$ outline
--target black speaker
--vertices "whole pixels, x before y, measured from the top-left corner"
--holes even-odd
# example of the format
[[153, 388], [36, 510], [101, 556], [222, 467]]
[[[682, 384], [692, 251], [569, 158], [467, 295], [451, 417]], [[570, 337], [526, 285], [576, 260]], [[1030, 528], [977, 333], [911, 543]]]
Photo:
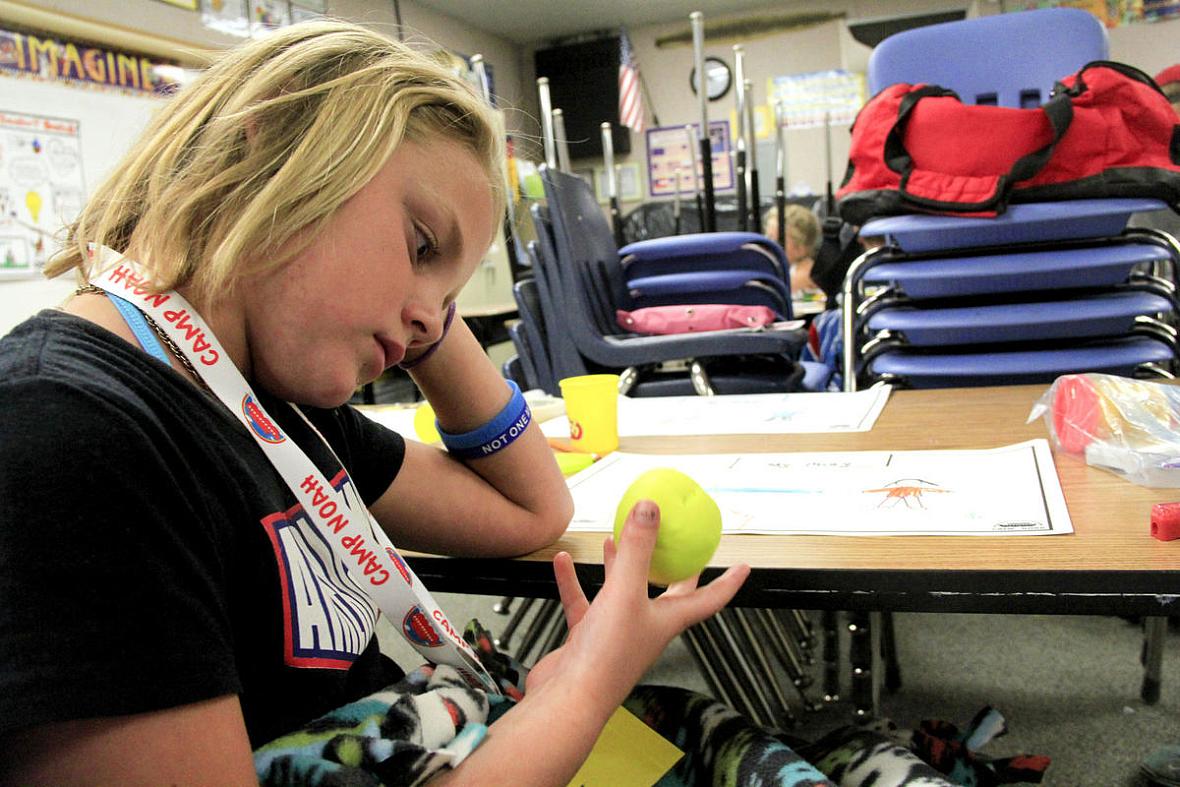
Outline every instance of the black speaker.
[[619, 126], [618, 110], [619, 98], [618, 76], [620, 38], [613, 36], [535, 50], [535, 76], [548, 78], [552, 107], [561, 109], [571, 158], [601, 157], [603, 153], [600, 123], [611, 122], [613, 147], [616, 154], [629, 154], [631, 147], [630, 130]]

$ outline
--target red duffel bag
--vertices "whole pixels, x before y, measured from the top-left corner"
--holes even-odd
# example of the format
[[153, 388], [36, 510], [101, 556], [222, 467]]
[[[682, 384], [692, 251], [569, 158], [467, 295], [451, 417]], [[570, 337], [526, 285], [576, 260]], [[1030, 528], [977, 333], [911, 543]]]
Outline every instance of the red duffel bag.
[[1050, 100], [1035, 109], [964, 105], [953, 91], [933, 85], [895, 84], [881, 91], [861, 109], [853, 126], [848, 170], [837, 196], [843, 219], [858, 226], [874, 216], [919, 212], [991, 217], [1003, 212], [1008, 203], [1090, 198], [1154, 197], [1176, 207], [1180, 202], [1180, 124], [1168, 100], [1149, 75], [1124, 64], [1096, 60], [1056, 85]]

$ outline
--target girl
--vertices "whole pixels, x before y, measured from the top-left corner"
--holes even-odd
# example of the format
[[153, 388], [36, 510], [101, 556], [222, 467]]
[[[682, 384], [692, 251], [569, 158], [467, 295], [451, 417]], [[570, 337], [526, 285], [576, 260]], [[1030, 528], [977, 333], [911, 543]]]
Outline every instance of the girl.
[[[169, 102], [84, 210], [47, 274], [75, 271], [84, 286], [58, 311], [42, 312], [0, 340], [0, 704], [0, 781], [23, 783], [253, 783], [252, 748], [394, 681], [402, 673], [376, 650], [374, 592], [389, 586], [395, 561], [364, 509], [399, 547], [454, 555], [501, 556], [527, 553], [557, 540], [571, 518], [571, 499], [545, 442], [517, 391], [504, 382], [454, 310], [455, 298], [482, 258], [500, 219], [502, 146], [493, 117], [471, 91], [430, 60], [361, 27], [326, 22], [293, 26], [230, 53]], [[515, 784], [566, 783], [607, 718], [672, 637], [726, 605], [749, 571], [737, 566], [703, 589], [690, 581], [649, 600], [645, 580], [659, 516], [653, 503], [638, 504], [620, 541], [604, 547], [608, 580], [592, 606], [581, 593], [568, 554], [555, 558], [555, 573], [571, 629], [569, 640], [531, 673], [526, 694], [450, 778], [460, 783], [478, 773], [510, 773]], [[407, 368], [435, 410], [450, 453], [403, 440], [344, 406], [354, 389], [397, 363]], [[343, 531], [353, 549], [342, 557], [332, 539]]]

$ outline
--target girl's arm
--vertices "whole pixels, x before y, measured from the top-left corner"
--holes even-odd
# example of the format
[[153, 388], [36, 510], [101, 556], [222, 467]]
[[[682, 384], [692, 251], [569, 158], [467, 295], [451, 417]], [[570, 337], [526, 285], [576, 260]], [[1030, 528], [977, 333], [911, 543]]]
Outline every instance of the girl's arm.
[[109, 784], [132, 785], [173, 784], [258, 785], [238, 696], [230, 695], [162, 710], [137, 714], [59, 722], [20, 731], [0, 739], [0, 785], [94, 785]]
[[[504, 449], [486, 458], [460, 462], [438, 448], [407, 440], [404, 465], [387, 490], [370, 509], [398, 547], [456, 555], [502, 556], [526, 553], [550, 544], [563, 533], [573, 513], [572, 499], [547, 442], [536, 423], [531, 423], [522, 435]], [[500, 413], [511, 397], [508, 386], [464, 322], [457, 317], [448, 334], [428, 360], [412, 368], [411, 375], [434, 409], [443, 430], [458, 435], [479, 428]]]
[[570, 633], [565, 645], [544, 657], [529, 674], [524, 698], [489, 729], [488, 738], [456, 769], [431, 782], [445, 785], [486, 784], [490, 774], [502, 774], [501, 780], [516, 785], [567, 785], [590, 751], [606, 721], [673, 638], [687, 628], [715, 614], [730, 601], [749, 573], [747, 565], [733, 566], [706, 587], [696, 588], [696, 577], [673, 585], [657, 598], [648, 598], [647, 576], [659, 522], [658, 508], [650, 501], [640, 501], [631, 512], [616, 550], [609, 538], [604, 546], [605, 583], [591, 605], [581, 591], [570, 556], [562, 552], [554, 559], [554, 570]]

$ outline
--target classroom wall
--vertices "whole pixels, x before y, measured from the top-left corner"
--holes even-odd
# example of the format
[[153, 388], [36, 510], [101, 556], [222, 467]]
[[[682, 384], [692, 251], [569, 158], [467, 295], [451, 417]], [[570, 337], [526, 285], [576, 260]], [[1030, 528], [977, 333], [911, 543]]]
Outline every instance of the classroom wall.
[[[90, 20], [113, 27], [141, 31], [162, 39], [190, 45], [197, 50], [218, 50], [235, 44], [242, 39], [209, 29], [200, 23], [200, 14], [155, 0], [44, 0], [0, 0], [0, 22], [18, 18], [23, 7], [41, 10], [69, 17]], [[399, 0], [407, 40], [429, 41], [466, 55], [478, 53], [493, 67], [497, 92], [511, 107], [519, 106], [521, 99], [521, 48], [504, 39], [476, 28], [460, 19], [437, 12], [410, 0]], [[358, 22], [391, 35], [397, 34], [397, 22], [392, 2], [369, 0], [328, 0], [328, 10], [333, 16]], [[507, 120], [509, 130], [516, 130], [515, 117], [511, 112]]]
[[[789, 0], [740, 14], [712, 15], [703, 3], [706, 25], [705, 55], [721, 58], [733, 68], [733, 45], [740, 43], [744, 47], [746, 76], [753, 82], [753, 99], [757, 105], [766, 102], [767, 83], [770, 77], [840, 68], [863, 72], [871, 49], [855, 41], [847, 30], [846, 20], [864, 21], [964, 7], [970, 16], [991, 12], [992, 0], [831, 0], [821, 4], [811, 0]], [[694, 59], [691, 43], [656, 46], [659, 39], [690, 30], [688, 16], [681, 20], [627, 30], [650, 96], [649, 107], [654, 105], [661, 127], [698, 122], [698, 101], [688, 82]], [[824, 155], [826, 142], [823, 129], [797, 129], [786, 134], [788, 187], [821, 193], [829, 174]], [[737, 39], [721, 39], [708, 34], [708, 28], [719, 22], [821, 11], [844, 14], [844, 19]], [[830, 166], [832, 179], [841, 180], [849, 148], [848, 125], [832, 128]], [[524, 76], [530, 91], [528, 113], [538, 114], [532, 51], [550, 44], [539, 42], [529, 47]], [[616, 157], [616, 163], [637, 162], [646, 179], [646, 147], [644, 135], [633, 135], [630, 155]], [[736, 104], [733, 88], [724, 98], [709, 103], [709, 121], [728, 119]], [[575, 170], [601, 164], [601, 160], [580, 159], [572, 148], [571, 157]], [[766, 172], [774, 168], [769, 149], [760, 151], [759, 168]], [[537, 144], [530, 151], [539, 160], [543, 157]], [[539, 137], [539, 126], [531, 131]]]
[[[746, 73], [753, 82], [754, 101], [764, 103], [768, 77], [834, 68], [864, 72], [871, 49], [854, 40], [846, 28], [849, 21], [863, 21], [964, 7], [969, 17], [1001, 13], [1001, 3], [991, 0], [879, 0], [829, 0], [821, 5], [811, 0], [802, 2], [779, 2], [762, 10], [727, 16], [710, 16], [705, 6], [707, 22], [821, 9], [845, 13], [845, 20], [825, 22], [805, 29], [781, 31], [737, 41], [706, 40], [705, 54], [719, 57], [733, 66], [732, 44], [744, 45]], [[687, 84], [694, 56], [690, 44], [657, 48], [656, 39], [690, 28], [687, 18], [679, 22], [635, 28], [627, 31], [662, 126], [697, 122], [699, 115], [697, 100]], [[1180, 59], [1180, 19], [1161, 22], [1125, 25], [1109, 30], [1112, 59], [1132, 64], [1152, 74]], [[789, 188], [810, 187], [813, 192], [821, 193], [827, 178], [824, 156], [824, 133], [819, 129], [789, 131], [786, 137]], [[835, 126], [832, 135], [832, 177], [838, 182], [842, 176], [849, 146], [849, 126]], [[535, 116], [538, 112], [531, 51], [550, 44], [540, 41], [529, 47], [523, 72], [527, 92], [527, 111]], [[632, 135], [632, 153], [616, 157], [617, 163], [639, 162], [641, 174], [646, 172], [646, 150], [643, 135]], [[732, 89], [725, 98], [709, 104], [710, 120], [726, 119], [736, 103]], [[601, 166], [601, 159], [579, 159], [571, 148], [574, 169]], [[774, 165], [767, 152], [760, 153], [760, 166], [764, 171]], [[543, 159], [538, 142], [528, 149], [535, 159]], [[539, 125], [534, 124], [529, 132], [539, 137]], [[635, 206], [631, 203], [623, 205], [625, 211]]]
[[1180, 63], [1180, 18], [1148, 24], [1125, 25], [1108, 30], [1112, 59], [1138, 67], [1153, 76], [1166, 67]]
[[[739, 41], [706, 41], [705, 55], [718, 57], [734, 67], [733, 44], [740, 43], [744, 50], [745, 75], [752, 83], [751, 99], [756, 106], [766, 102], [768, 79], [774, 76], [844, 67], [843, 23], [830, 21], [804, 29]], [[675, 125], [699, 121], [699, 101], [688, 85], [694, 57], [691, 45], [657, 48], [656, 40], [688, 28], [688, 21], [641, 28], [631, 32], [637, 57], [661, 125]], [[789, 189], [807, 186], [812, 193], [821, 193], [827, 176], [824, 161], [825, 140], [823, 128], [792, 130], [785, 135]], [[835, 126], [832, 130], [831, 166], [833, 179], [840, 180], [848, 153], [848, 126]], [[728, 120], [736, 107], [736, 88], [732, 88], [726, 96], [708, 104], [709, 121]], [[645, 172], [646, 135], [633, 135], [632, 153], [626, 159], [639, 162], [641, 172]], [[773, 169], [774, 161], [760, 153], [759, 166], [762, 170]], [[731, 120], [731, 132], [736, 133], [736, 127]]]
[[[137, 32], [151, 39], [147, 46], [156, 57], [166, 57], [173, 46], [176, 58], [193, 65], [207, 61], [210, 53], [237, 44], [241, 39], [204, 28], [198, 14], [155, 0], [23, 0], [0, 0], [0, 24], [29, 23], [29, 17], [49, 13], [67, 16], [66, 29], [90, 22], [127, 31], [132, 40], [123, 39], [111, 45], [129, 50]], [[496, 91], [507, 108], [505, 119], [508, 130], [518, 132], [525, 117], [512, 109], [522, 103], [520, 48], [501, 38], [407, 0], [399, 0], [407, 40], [435, 43], [465, 55], [480, 53], [492, 67]], [[34, 279], [0, 280], [0, 336], [36, 311], [60, 303], [73, 289], [72, 276], [53, 281]], [[501, 242], [489, 254], [489, 264], [482, 267], [470, 293], [465, 290], [463, 297], [477, 305], [511, 299], [511, 279]], [[392, 35], [398, 32], [392, 3], [369, 0], [328, 0], [331, 15], [359, 22]], [[4, 108], [4, 97], [19, 87], [22, 91], [39, 85], [57, 92], [75, 93], [81, 102], [94, 97], [97, 92], [63, 83], [52, 85], [0, 76], [0, 109]], [[101, 156], [90, 150], [84, 159], [114, 163], [122, 151], [104, 150]], [[90, 191], [104, 177], [105, 171], [87, 171], [85, 182]], [[58, 105], [70, 103], [70, 99], [56, 99]], [[133, 100], [139, 103], [156, 101], [147, 98]], [[59, 36], [72, 37], [64, 29]]]

